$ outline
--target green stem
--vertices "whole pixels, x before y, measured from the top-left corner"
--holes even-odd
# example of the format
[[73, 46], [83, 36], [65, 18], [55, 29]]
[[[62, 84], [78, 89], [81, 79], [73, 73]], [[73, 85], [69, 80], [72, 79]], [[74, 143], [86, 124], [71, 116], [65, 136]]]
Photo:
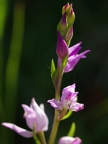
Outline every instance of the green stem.
[[37, 136], [35, 131], [36, 127], [36, 125], [34, 123], [33, 130], [33, 137], [36, 144], [41, 144]]
[[[48, 144], [54, 144], [58, 129], [59, 125], [59, 120], [58, 119], [59, 113], [56, 109], [55, 112], [52, 128], [51, 133], [50, 135]], [[56, 80], [55, 93], [55, 98], [58, 100], [60, 100], [60, 91], [62, 79], [63, 73], [63, 68], [59, 68], [58, 71], [58, 75]]]
[[60, 91], [62, 79], [63, 73], [63, 68], [59, 68], [58, 70], [58, 74], [55, 88], [55, 99], [60, 100]]
[[43, 132], [39, 132], [41, 133], [38, 133], [39, 141], [40, 139], [41, 144], [46, 144], [46, 141], [45, 136]]
[[36, 135], [33, 135], [34, 140], [36, 144], [41, 144]]
[[58, 117], [58, 111], [55, 110], [55, 114], [52, 128], [51, 133], [50, 135], [48, 144], [54, 144], [54, 143], [57, 133], [59, 125], [59, 120], [57, 119]]

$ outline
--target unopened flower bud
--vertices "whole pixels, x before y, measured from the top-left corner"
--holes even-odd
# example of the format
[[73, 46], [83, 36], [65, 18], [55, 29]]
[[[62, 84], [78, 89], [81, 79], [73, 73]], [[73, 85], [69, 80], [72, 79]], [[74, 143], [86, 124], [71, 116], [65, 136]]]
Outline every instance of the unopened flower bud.
[[63, 5], [62, 12], [62, 16], [66, 11], [67, 15], [71, 12], [72, 8], [72, 2], [71, 4], [67, 3], [64, 7]]
[[62, 12], [62, 16], [65, 12], [66, 14], [66, 15], [68, 26], [71, 26], [74, 22], [75, 18], [75, 14], [74, 11], [72, 7], [72, 2], [71, 4], [67, 3], [64, 7], [63, 5]]
[[67, 21], [69, 26], [72, 26], [74, 22], [75, 18], [75, 14], [72, 8], [69, 14], [68, 13]]
[[57, 27], [57, 31], [60, 31], [61, 36], [63, 37], [69, 47], [69, 45], [70, 44], [73, 34], [73, 24], [75, 19], [75, 15], [74, 11], [72, 7], [72, 2], [71, 4], [67, 3], [64, 7], [63, 5], [62, 12], [62, 17]]
[[59, 58], [60, 57], [62, 60], [68, 53], [68, 47], [65, 41], [62, 37], [59, 31], [57, 31], [57, 41], [56, 52]]
[[67, 33], [66, 37], [65, 38], [66, 43], [69, 45], [71, 40], [73, 36], [73, 27], [72, 25]]
[[62, 16], [62, 17], [59, 23], [58, 22], [57, 30], [61, 32], [62, 33], [63, 31], [64, 33], [67, 27], [68, 26], [66, 17], [66, 13], [65, 12]]

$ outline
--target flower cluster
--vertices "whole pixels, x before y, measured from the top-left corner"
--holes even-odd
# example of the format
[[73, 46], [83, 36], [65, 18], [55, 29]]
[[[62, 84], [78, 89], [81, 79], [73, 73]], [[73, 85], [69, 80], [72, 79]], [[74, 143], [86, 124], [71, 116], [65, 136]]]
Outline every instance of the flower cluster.
[[[75, 18], [75, 14], [71, 4], [67, 3], [64, 7], [63, 5], [62, 13], [62, 17], [57, 27], [57, 40], [56, 53], [58, 57], [57, 64], [56, 68], [55, 65], [54, 60], [52, 60], [51, 65], [51, 77], [54, 85], [55, 91], [55, 98], [48, 100], [47, 102], [54, 108], [55, 112], [54, 120], [52, 128], [49, 139], [48, 144], [54, 144], [58, 129], [59, 124], [61, 120], [68, 118], [71, 115], [67, 116], [68, 112], [74, 112], [72, 111], [78, 112], [78, 111], [83, 109], [84, 108], [84, 104], [77, 102], [78, 91], [75, 91], [76, 85], [75, 83], [66, 87], [63, 89], [61, 95], [60, 93], [63, 74], [72, 71], [81, 58], [86, 58], [87, 53], [91, 50], [87, 50], [83, 52], [79, 53], [81, 49], [81, 42], [80, 42], [75, 45], [71, 47], [69, 47], [71, 41], [73, 36], [73, 25]], [[20, 135], [27, 138], [33, 137], [34, 138], [36, 143], [39, 144], [47, 144], [44, 134], [44, 131], [47, 131], [49, 122], [48, 118], [44, 110], [44, 106], [42, 103], [39, 107], [34, 98], [32, 98], [30, 106], [28, 106], [24, 104], [22, 104], [22, 108], [24, 109], [24, 117], [26, 121], [27, 126], [32, 130], [30, 131], [29, 131], [11, 123], [3, 122], [2, 125], [13, 130], [19, 134]], [[64, 136], [59, 139], [58, 144], [79, 144], [83, 141], [78, 137], [73, 137], [73, 135], [66, 135], [68, 136]]]

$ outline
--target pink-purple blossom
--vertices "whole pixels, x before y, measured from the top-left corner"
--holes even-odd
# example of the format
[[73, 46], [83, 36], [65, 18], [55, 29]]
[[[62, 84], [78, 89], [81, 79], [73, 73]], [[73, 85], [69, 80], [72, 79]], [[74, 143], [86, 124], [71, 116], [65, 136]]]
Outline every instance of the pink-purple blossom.
[[58, 144], [81, 144], [82, 142], [82, 140], [78, 137], [72, 138], [74, 137], [67, 136], [63, 136], [65, 137], [61, 137], [59, 140]]
[[21, 128], [20, 127], [16, 125], [11, 123], [3, 122], [2, 125], [13, 130], [20, 135], [24, 137], [28, 138], [33, 136], [33, 129], [35, 128], [35, 133], [37, 133], [41, 131], [47, 131], [48, 129], [48, 125], [49, 123], [48, 118], [44, 111], [44, 105], [42, 104], [41, 103], [40, 108], [37, 104], [34, 98], [33, 98], [31, 102], [30, 107], [24, 104], [22, 104], [22, 106], [24, 110], [25, 114], [24, 112], [24, 117], [26, 121], [27, 126], [32, 130], [32, 131], [29, 131], [25, 129]]
[[72, 85], [70, 85], [66, 87], [62, 90], [62, 94], [59, 102], [58, 100], [57, 100], [53, 98], [54, 99], [48, 100], [48, 101], [52, 107], [53, 107], [57, 110], [61, 110], [64, 109], [68, 110], [77, 111], [82, 110], [84, 108], [84, 104], [78, 103], [77, 100], [77, 96], [78, 92], [75, 92], [75, 89], [76, 85], [74, 84]]
[[60, 67], [62, 62], [62, 58], [67, 54], [68, 54], [68, 59], [65, 67], [64, 70], [65, 73], [68, 72], [72, 71], [81, 58], [86, 58], [86, 54], [91, 51], [89, 50], [87, 50], [79, 54], [78, 53], [81, 49], [81, 42], [80, 42], [73, 46], [69, 48], [68, 47], [68, 46], [65, 41], [62, 37], [58, 31], [58, 36], [60, 40], [59, 39], [57, 43], [57, 47], [56, 51], [58, 56], [58, 67]]

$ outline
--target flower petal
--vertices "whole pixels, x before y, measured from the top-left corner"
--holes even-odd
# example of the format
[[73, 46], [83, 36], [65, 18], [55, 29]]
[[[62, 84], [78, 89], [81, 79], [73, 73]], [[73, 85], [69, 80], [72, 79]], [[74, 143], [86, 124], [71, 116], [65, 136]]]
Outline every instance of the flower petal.
[[71, 104], [69, 109], [76, 112], [80, 110], [84, 109], [84, 104], [78, 103], [76, 102]]
[[36, 120], [36, 116], [34, 110], [28, 106], [24, 104], [22, 104], [22, 106], [25, 112], [24, 115], [24, 117], [26, 121], [28, 127], [32, 130], [34, 125], [36, 125], [37, 121]]
[[37, 119], [35, 113], [30, 114], [26, 115], [25, 120], [26, 118], [26, 122], [28, 126], [32, 131], [35, 124], [36, 126], [36, 133], [37, 131], [37, 127], [38, 127], [37, 123]]
[[19, 127], [14, 124], [10, 123], [4, 123], [6, 122], [2, 123], [2, 125], [6, 127], [11, 129], [12, 130], [13, 130], [20, 135], [24, 137], [29, 138], [33, 136], [33, 133], [31, 131], [27, 131], [27, 130]]
[[30, 107], [34, 110], [36, 117], [36, 126], [37, 132], [41, 131], [44, 130], [42, 131], [47, 131], [48, 130], [48, 126], [49, 122], [48, 118], [46, 114], [43, 110], [41, 106], [41, 109], [36, 102], [34, 98], [33, 97], [31, 103]]
[[28, 106], [24, 104], [22, 104], [22, 106], [25, 112], [25, 114], [29, 114], [34, 113], [33, 109]]
[[82, 140], [79, 138], [78, 137], [74, 138], [69, 136], [63, 136], [65, 137], [61, 137], [59, 140], [58, 144], [81, 144]]
[[68, 94], [69, 92], [73, 93], [71, 92], [75, 92], [76, 83], [75, 85], [75, 83], [66, 87], [62, 90], [62, 95]]
[[40, 108], [45, 112], [44, 105], [45, 104], [40, 104]]
[[69, 56], [75, 55], [80, 51], [81, 47], [82, 46], [80, 46], [82, 42], [80, 42], [76, 44], [68, 49], [69, 53]]
[[72, 69], [73, 71], [73, 69], [79, 61], [81, 58], [86, 58], [85, 54], [91, 51], [89, 50], [87, 50], [77, 55], [72, 56], [68, 57], [68, 60], [66, 66], [64, 70], [65, 74], [66, 72], [70, 72]]
[[70, 85], [64, 88], [62, 91], [61, 101], [63, 101], [64, 99], [71, 100], [74, 96], [75, 98], [78, 93], [79, 92], [75, 92], [75, 90], [76, 84], [71, 84], [73, 85]]
[[51, 106], [55, 108], [57, 110], [62, 110], [63, 106], [62, 108], [62, 103], [61, 102], [56, 100], [57, 99], [53, 99], [46, 101], [49, 102]]

